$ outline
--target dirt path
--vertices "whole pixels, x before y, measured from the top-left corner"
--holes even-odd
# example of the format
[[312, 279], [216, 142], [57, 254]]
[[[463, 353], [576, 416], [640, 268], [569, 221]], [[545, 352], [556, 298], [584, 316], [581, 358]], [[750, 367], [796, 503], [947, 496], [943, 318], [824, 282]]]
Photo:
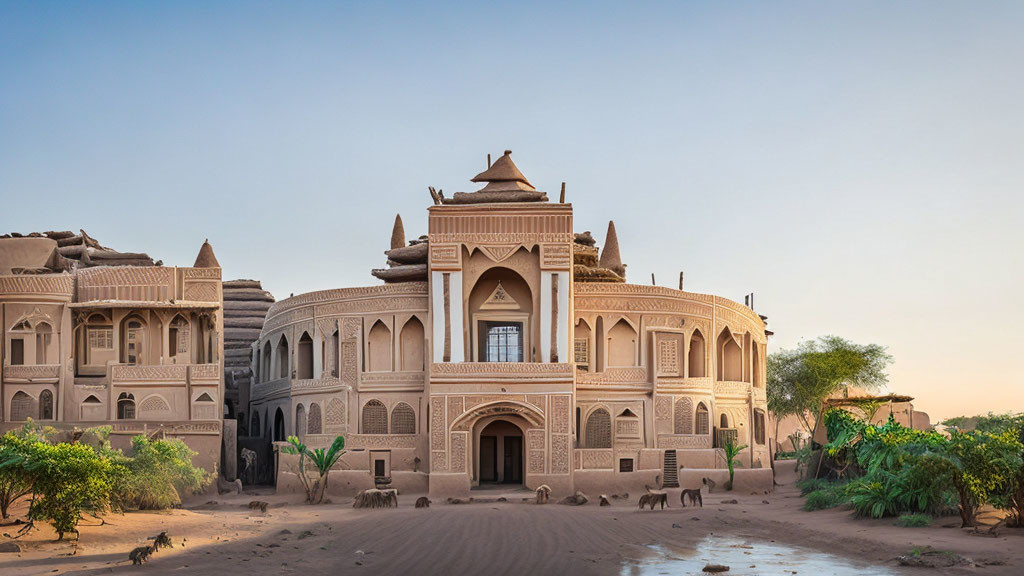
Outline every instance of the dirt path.
[[[635, 512], [633, 502], [616, 502], [612, 507], [551, 505], [539, 506], [517, 502], [455, 505], [436, 503], [429, 509], [413, 509], [414, 496], [402, 496], [399, 509], [353, 510], [347, 502], [314, 507], [272, 496], [258, 496], [272, 503], [267, 513], [251, 512], [244, 506], [253, 496], [219, 498], [217, 505], [160, 513], [136, 513], [108, 517], [109, 526], [82, 526], [81, 543], [73, 556], [71, 543], [52, 543], [54, 535], [46, 529], [33, 533], [24, 543], [27, 549], [19, 554], [0, 554], [0, 574], [104, 574], [112, 572], [165, 573], [272, 575], [283, 574], [559, 574], [620, 574], [626, 564], [650, 554], [649, 545], [661, 546], [684, 556], [710, 534], [736, 536], [756, 547], [759, 542], [773, 542], [809, 548], [846, 557], [854, 562], [914, 574], [921, 570], [896, 568], [895, 557], [924, 545], [992, 564], [981, 568], [952, 568], [929, 570], [927, 574], [1024, 574], [1024, 531], [1007, 530], [1000, 538], [974, 536], [943, 524], [956, 524], [955, 519], [939, 519], [933, 527], [918, 529], [899, 528], [887, 521], [856, 520], [842, 509], [809, 513], [799, 510], [802, 500], [791, 485], [769, 495], [718, 493], [706, 496], [704, 509], [680, 509], [677, 491], [672, 491], [671, 510]], [[176, 544], [172, 550], [162, 550], [143, 568], [129, 566], [127, 552], [161, 530], [167, 530]], [[739, 504], [721, 503], [736, 498]]]

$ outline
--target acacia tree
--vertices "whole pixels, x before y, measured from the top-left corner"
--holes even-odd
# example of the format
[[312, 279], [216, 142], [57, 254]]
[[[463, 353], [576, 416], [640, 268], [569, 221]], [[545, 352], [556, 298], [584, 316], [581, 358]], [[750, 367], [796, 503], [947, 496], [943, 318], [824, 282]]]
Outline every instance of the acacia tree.
[[1022, 447], [1016, 431], [1008, 431], [998, 435], [978, 432], [954, 432], [950, 436], [947, 450], [943, 454], [950, 468], [952, 483], [959, 499], [959, 511], [963, 527], [973, 527], [977, 525], [976, 515], [980, 505], [989, 502], [998, 501], [1000, 496], [1006, 492], [1018, 477], [1022, 464], [1021, 459]]
[[795, 415], [809, 435], [813, 435], [825, 409], [825, 400], [846, 386], [855, 386], [871, 390], [881, 388], [888, 380], [885, 370], [892, 360], [885, 347], [875, 344], [859, 345], [836, 336], [824, 336], [815, 340], [805, 341], [792, 350], [781, 350], [770, 355], [767, 362], [767, 388], [768, 406], [778, 420], [787, 415]]

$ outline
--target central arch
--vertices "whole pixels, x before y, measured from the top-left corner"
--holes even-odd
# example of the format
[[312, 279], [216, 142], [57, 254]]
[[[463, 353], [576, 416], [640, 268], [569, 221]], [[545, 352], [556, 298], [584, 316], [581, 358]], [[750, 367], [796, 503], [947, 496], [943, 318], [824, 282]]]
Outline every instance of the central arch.
[[476, 428], [475, 440], [478, 447], [475, 468], [477, 482], [481, 487], [491, 484], [514, 485], [522, 485], [524, 481], [524, 470], [525, 450], [524, 443], [525, 431], [518, 423], [514, 423], [511, 418], [494, 417], [481, 420]]

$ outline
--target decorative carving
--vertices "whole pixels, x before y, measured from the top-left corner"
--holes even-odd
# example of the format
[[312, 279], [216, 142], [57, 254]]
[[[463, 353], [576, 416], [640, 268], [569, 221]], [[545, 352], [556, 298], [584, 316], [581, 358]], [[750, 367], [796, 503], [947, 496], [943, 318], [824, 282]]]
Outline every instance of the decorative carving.
[[383, 449], [416, 448], [416, 435], [401, 435], [351, 434], [346, 437], [346, 448]]
[[714, 384], [714, 394], [717, 396], [748, 396], [750, 393], [750, 384], [743, 382], [722, 382], [716, 381]]
[[485, 375], [562, 375], [573, 372], [573, 365], [566, 363], [540, 363], [518, 362], [464, 362], [460, 363], [432, 363], [431, 370], [433, 376], [460, 375], [480, 376]]
[[430, 422], [431, 446], [432, 450], [439, 450], [443, 451], [445, 447], [445, 436], [446, 432], [445, 421], [445, 398], [442, 396], [430, 398]]
[[444, 245], [440, 244], [436, 244], [432, 241], [430, 244], [430, 263], [432, 268], [437, 269], [457, 269], [461, 268], [461, 252], [460, 247], [456, 244], [450, 244]]
[[691, 434], [685, 435], [663, 434], [658, 434], [657, 439], [658, 447], [669, 449], [691, 449], [712, 448], [712, 438], [710, 434]]
[[642, 384], [647, 382], [647, 374], [645, 369], [641, 367], [621, 367], [619, 368], [608, 368], [603, 372], [593, 373], [581, 372], [577, 374], [577, 382], [580, 384], [599, 385], [620, 384]]
[[675, 409], [673, 430], [675, 434], [692, 434], [694, 430], [693, 423], [694, 408], [692, 399], [688, 397], [680, 397], [675, 404]]
[[326, 409], [326, 416], [325, 423], [327, 432], [340, 432], [344, 430], [346, 418], [346, 409], [345, 402], [339, 398], [333, 398], [328, 401]]
[[460, 396], [447, 396], [447, 421], [448, 427], [460, 415], [463, 413], [464, 399]]
[[341, 337], [344, 340], [355, 340], [359, 338], [361, 331], [362, 322], [360, 318], [349, 318], [351, 317], [341, 319], [341, 324], [342, 328]]
[[655, 414], [656, 420], [667, 420], [671, 418], [672, 402], [671, 398], [663, 395], [657, 395], [655, 398]]
[[4, 380], [15, 381], [13, 380], [31, 382], [31, 381], [54, 380], [59, 378], [60, 365], [6, 365], [2, 367]]
[[528, 472], [532, 474], [544, 474], [544, 466], [545, 452], [542, 450], [530, 450], [528, 453]]
[[146, 366], [124, 365], [115, 365], [111, 367], [111, 378], [114, 383], [141, 383], [162, 382], [185, 383], [189, 365], [183, 364], [179, 365], [156, 365]]
[[545, 434], [543, 430], [539, 429], [532, 429], [527, 431], [527, 445], [530, 450], [543, 450], [545, 447]]
[[138, 409], [140, 413], [167, 412], [171, 410], [170, 406], [164, 398], [158, 395], [150, 395], [143, 400], [139, 405]]
[[579, 449], [583, 469], [613, 469], [613, 451], [610, 449]]
[[551, 474], [569, 474], [570, 448], [569, 436], [565, 435], [557, 434], [551, 436]]
[[571, 268], [572, 260], [572, 248], [570, 243], [547, 243], [541, 245], [541, 269], [560, 269], [567, 270]]
[[357, 386], [359, 376], [358, 371], [358, 344], [354, 341], [347, 340], [341, 343], [341, 379], [342, 383], [353, 388]]
[[431, 451], [431, 472], [445, 472], [447, 468], [447, 453], [442, 450], [438, 451]]
[[499, 263], [511, 256], [521, 245], [515, 244], [507, 244], [503, 245], [499, 245], [481, 246], [477, 249], [495, 263]]
[[676, 339], [668, 338], [659, 341], [659, 373], [678, 376], [680, 372], [679, 367], [678, 355], [679, 343]]
[[189, 373], [191, 381], [202, 380], [208, 380], [219, 381], [222, 374], [220, 364], [194, 364], [189, 366]]
[[184, 293], [184, 299], [188, 301], [211, 302], [221, 302], [220, 284], [215, 282], [190, 282], [185, 284]]
[[465, 432], [452, 432], [451, 437], [451, 458], [450, 462], [451, 472], [466, 472], [466, 447], [468, 434]]
[[213, 279], [220, 280], [222, 276], [220, 268], [181, 268], [181, 270], [185, 279]]
[[415, 386], [422, 387], [424, 384], [425, 376], [424, 372], [383, 372], [369, 373], [363, 373], [361, 380], [361, 390], [371, 386]]
[[7, 295], [27, 294], [48, 295], [58, 297], [62, 300], [70, 300], [73, 292], [73, 280], [71, 275], [65, 274], [54, 274], [52, 275], [0, 275], [0, 293]]
[[559, 434], [568, 433], [570, 428], [570, 396], [564, 395], [553, 395], [550, 397], [551, 409], [548, 426], [552, 433]]

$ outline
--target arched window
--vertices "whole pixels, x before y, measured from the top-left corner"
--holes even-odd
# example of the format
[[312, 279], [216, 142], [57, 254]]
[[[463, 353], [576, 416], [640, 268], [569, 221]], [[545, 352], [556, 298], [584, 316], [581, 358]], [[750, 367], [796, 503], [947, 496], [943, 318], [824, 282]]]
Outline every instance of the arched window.
[[608, 349], [609, 367], [615, 367], [633, 366], [637, 365], [637, 334], [633, 327], [623, 319], [618, 321], [609, 331], [608, 336]]
[[752, 361], [752, 382], [755, 387], [763, 387], [765, 382], [761, 379], [760, 368], [760, 359], [759, 346], [755, 341], [751, 347]]
[[23, 391], [17, 391], [12, 398], [10, 406], [11, 421], [24, 421], [34, 417], [37, 413], [37, 407], [35, 399]]
[[331, 360], [330, 367], [331, 365], [331, 376], [336, 377], [340, 377], [339, 362], [340, 357], [339, 340], [339, 332], [337, 329], [331, 334], [329, 356]]
[[117, 418], [121, 420], [128, 420], [135, 419], [136, 409], [134, 397], [132, 393], [121, 393], [118, 398], [117, 403]]
[[313, 344], [312, 339], [307, 332], [303, 332], [299, 340], [297, 347], [297, 379], [313, 379]]
[[277, 348], [278, 374], [277, 375], [278, 378], [290, 378], [290, 358], [288, 342], [283, 334], [280, 338]]
[[585, 448], [611, 448], [611, 420], [609, 412], [603, 408], [599, 408], [591, 413], [588, 418], [585, 429]]
[[717, 379], [720, 381], [740, 381], [743, 379], [742, 358], [742, 351], [729, 329], [725, 328], [720, 335], [717, 342], [716, 351], [718, 360], [717, 373]]
[[368, 335], [367, 364], [367, 371], [374, 372], [391, 370], [391, 335], [390, 331], [382, 321], [377, 320], [371, 328]]
[[260, 436], [260, 420], [259, 411], [252, 413], [250, 436]]
[[693, 378], [706, 377], [706, 355], [704, 338], [700, 330], [695, 330], [691, 336], [688, 357], [688, 377]]
[[424, 370], [424, 327], [417, 317], [412, 317], [404, 325], [401, 332], [401, 370], [406, 371], [420, 371]]
[[674, 426], [674, 434], [693, 434], [693, 407], [692, 400], [687, 397], [681, 397], [675, 403]]
[[39, 400], [39, 420], [53, 420], [53, 393], [49, 390], [44, 390], [40, 393]]
[[398, 403], [392, 411], [391, 420], [391, 434], [416, 434], [415, 418], [415, 414], [411, 406], [405, 403]]
[[132, 315], [123, 321], [121, 325], [122, 346], [121, 351], [121, 362], [125, 364], [134, 365], [141, 365], [145, 364], [146, 350], [146, 339], [145, 337], [146, 325], [145, 321], [139, 315]]
[[754, 432], [755, 442], [761, 445], [765, 444], [765, 413], [759, 409], [754, 409]]
[[282, 442], [286, 440], [284, 415], [282, 410], [279, 406], [275, 411], [274, 424], [274, 433], [273, 438], [275, 442]]
[[725, 429], [726, 429], [730, 428], [727, 414], [723, 413], [722, 413], [720, 417], [720, 428]]
[[364, 406], [362, 410], [362, 434], [387, 434], [388, 420], [387, 410], [383, 403], [377, 400], [370, 400]]
[[709, 412], [703, 402], [698, 404], [696, 411], [696, 433], [706, 435], [710, 433], [709, 416]]
[[168, 353], [170, 358], [178, 358], [181, 354], [180, 362], [186, 363], [190, 361], [189, 355], [191, 331], [187, 320], [179, 314], [171, 322], [168, 330]]
[[48, 364], [50, 357], [49, 351], [52, 339], [52, 327], [47, 322], [41, 322], [36, 325], [36, 364], [41, 365]]
[[264, 346], [261, 360], [263, 364], [261, 368], [260, 381], [265, 382], [274, 379], [274, 377], [271, 372], [272, 356], [272, 347], [269, 341], [267, 341]]
[[308, 434], [322, 434], [322, 412], [319, 404], [314, 402], [310, 406], [308, 418], [307, 429]]
[[591, 331], [589, 326], [585, 320], [581, 318], [575, 326], [573, 348], [574, 360], [577, 370], [585, 372], [590, 371], [591, 358], [590, 351], [590, 339]]
[[306, 435], [306, 424], [307, 426], [305, 409], [302, 404], [297, 404], [294, 425], [295, 430], [295, 434], [300, 440], [304, 440]]

